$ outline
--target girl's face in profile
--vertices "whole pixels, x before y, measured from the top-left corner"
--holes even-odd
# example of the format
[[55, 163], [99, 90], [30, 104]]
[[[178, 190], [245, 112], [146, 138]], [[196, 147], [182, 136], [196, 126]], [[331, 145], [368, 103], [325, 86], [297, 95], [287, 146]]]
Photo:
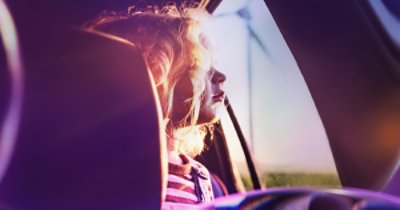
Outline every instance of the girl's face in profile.
[[207, 74], [205, 81], [205, 89], [203, 95], [198, 121], [198, 124], [208, 123], [212, 123], [216, 122], [219, 118], [219, 114], [218, 113], [220, 109], [224, 104], [225, 97], [225, 93], [222, 88], [223, 85], [226, 79], [225, 75], [214, 68], [212, 68]]
[[[222, 106], [223, 108], [225, 97], [225, 93], [222, 88], [223, 85], [227, 77], [222, 73], [218, 71], [215, 67], [211, 67], [204, 79], [205, 79], [205, 89], [203, 93], [198, 120], [197, 124], [211, 123], [215, 123], [219, 118], [219, 111]], [[213, 51], [213, 46], [206, 34], [201, 34], [201, 41], [204, 47], [211, 52]]]
[[[204, 91], [201, 98], [199, 115], [196, 124], [201, 124], [212, 123], [216, 122], [219, 118], [219, 112], [220, 108], [224, 105], [225, 94], [222, 87], [226, 79], [225, 75], [217, 70], [212, 66], [207, 73], [204, 78]], [[171, 120], [176, 122], [183, 119], [185, 115], [186, 116], [190, 109], [190, 104], [186, 103], [187, 99], [193, 98], [193, 86], [191, 81], [188, 76], [184, 76], [177, 84], [174, 91], [174, 102], [173, 106], [174, 112], [173, 117]], [[205, 34], [201, 34], [201, 42], [204, 47], [211, 52], [214, 50], [211, 43]]]
[[[219, 118], [218, 113], [220, 109], [224, 104], [225, 94], [222, 87], [227, 77], [222, 73], [213, 68], [207, 73], [204, 79], [205, 85], [205, 89], [202, 95], [199, 116], [196, 124], [200, 124], [211, 123], [216, 122]], [[184, 118], [189, 111], [190, 107], [188, 103], [184, 102], [193, 97], [193, 86], [190, 80], [190, 78], [185, 76], [178, 83], [175, 88], [174, 93], [174, 113], [172, 121], [176, 122]]]

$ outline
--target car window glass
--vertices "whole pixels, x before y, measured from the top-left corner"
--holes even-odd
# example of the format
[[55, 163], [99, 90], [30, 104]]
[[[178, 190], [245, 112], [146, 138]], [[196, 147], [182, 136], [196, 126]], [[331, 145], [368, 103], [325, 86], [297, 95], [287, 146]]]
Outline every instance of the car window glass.
[[393, 43], [397, 48], [399, 51], [400, 49], [400, 35], [399, 37], [400, 31], [400, 1], [396, 0], [370, 0], [368, 1], [377, 17], [381, 24]]
[[232, 167], [234, 178], [236, 182], [236, 186], [238, 189], [238, 191], [243, 191], [247, 190], [254, 189], [250, 176], [250, 172], [248, 167], [246, 163], [246, 159], [239, 140], [238, 135], [236, 135], [235, 129], [233, 124], [229, 117], [227, 110], [223, 110], [221, 113], [221, 124], [223, 128], [224, 133], [226, 137], [228, 149], [229, 150], [231, 159], [233, 163]]
[[[215, 48], [215, 53], [218, 61], [216, 65], [218, 69], [227, 75], [225, 89], [245, 135], [253, 155], [260, 176], [264, 185], [269, 186], [328, 186], [332, 187], [340, 185], [332, 155], [324, 129], [316, 108], [299, 68], [266, 6], [262, 0], [237, 0], [235, 1], [223, 1], [216, 10], [209, 28]], [[229, 119], [223, 116], [222, 121], [229, 146], [236, 141], [236, 132], [226, 129]], [[243, 158], [233, 158], [244, 180], [248, 179], [247, 169]], [[234, 156], [239, 153], [239, 147], [234, 147], [230, 153]]]

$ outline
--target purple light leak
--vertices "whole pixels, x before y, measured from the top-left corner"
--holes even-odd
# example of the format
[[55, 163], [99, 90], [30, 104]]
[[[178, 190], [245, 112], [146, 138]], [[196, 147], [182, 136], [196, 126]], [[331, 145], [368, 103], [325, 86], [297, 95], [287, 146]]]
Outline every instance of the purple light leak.
[[7, 65], [11, 79], [11, 96], [10, 101], [0, 132], [0, 181], [1, 181], [9, 163], [16, 139], [20, 119], [23, 93], [23, 69], [16, 31], [12, 18], [4, 1], [0, 0], [0, 32], [6, 55]]

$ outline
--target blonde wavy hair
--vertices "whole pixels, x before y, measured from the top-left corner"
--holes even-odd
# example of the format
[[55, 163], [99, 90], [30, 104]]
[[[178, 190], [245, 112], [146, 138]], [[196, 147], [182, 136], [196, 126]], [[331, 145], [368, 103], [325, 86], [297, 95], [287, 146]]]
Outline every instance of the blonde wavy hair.
[[[209, 41], [205, 35], [203, 22], [208, 18], [208, 14], [204, 11], [199, 9], [179, 8], [172, 6], [168, 6], [160, 9], [155, 7], [145, 10], [137, 10], [131, 7], [126, 14], [111, 12], [103, 13], [99, 18], [85, 25], [86, 30], [96, 30], [122, 38], [131, 42], [141, 50], [148, 69], [151, 73], [156, 85], [159, 99], [162, 107], [164, 121], [165, 131], [168, 138], [168, 149], [193, 156], [200, 154], [204, 148], [204, 139], [206, 132], [206, 125], [198, 125], [197, 122], [199, 116], [202, 98], [205, 87], [205, 83], [204, 79], [213, 64], [213, 56], [211, 50], [206, 46]], [[189, 108], [186, 115], [176, 123], [171, 120], [174, 113], [174, 90], [177, 84], [185, 76], [189, 77], [193, 87], [193, 95], [185, 100]]]

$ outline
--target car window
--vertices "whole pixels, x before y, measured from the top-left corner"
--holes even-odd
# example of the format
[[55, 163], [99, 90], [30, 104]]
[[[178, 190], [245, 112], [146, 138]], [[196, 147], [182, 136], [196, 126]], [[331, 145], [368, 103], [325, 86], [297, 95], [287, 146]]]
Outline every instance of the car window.
[[[265, 4], [262, 0], [239, 0], [235, 1], [225, 1], [220, 4], [215, 13], [209, 28], [215, 47], [215, 52], [217, 59], [217, 68], [227, 75], [225, 90], [243, 130], [253, 155], [261, 179], [265, 186], [325, 186], [334, 187], [340, 185], [332, 155], [323, 126], [307, 86], [291, 53]], [[244, 182], [246, 188], [251, 189], [251, 185], [246, 184], [249, 179], [245, 162], [237, 142], [236, 134], [229, 122], [229, 118], [224, 114], [221, 120], [230, 149], [232, 157]]]
[[397, 48], [399, 51], [400, 49], [400, 35], [399, 37], [400, 31], [400, 1], [392, 0], [370, 0], [368, 1], [377, 17], [381, 24], [393, 43]]

